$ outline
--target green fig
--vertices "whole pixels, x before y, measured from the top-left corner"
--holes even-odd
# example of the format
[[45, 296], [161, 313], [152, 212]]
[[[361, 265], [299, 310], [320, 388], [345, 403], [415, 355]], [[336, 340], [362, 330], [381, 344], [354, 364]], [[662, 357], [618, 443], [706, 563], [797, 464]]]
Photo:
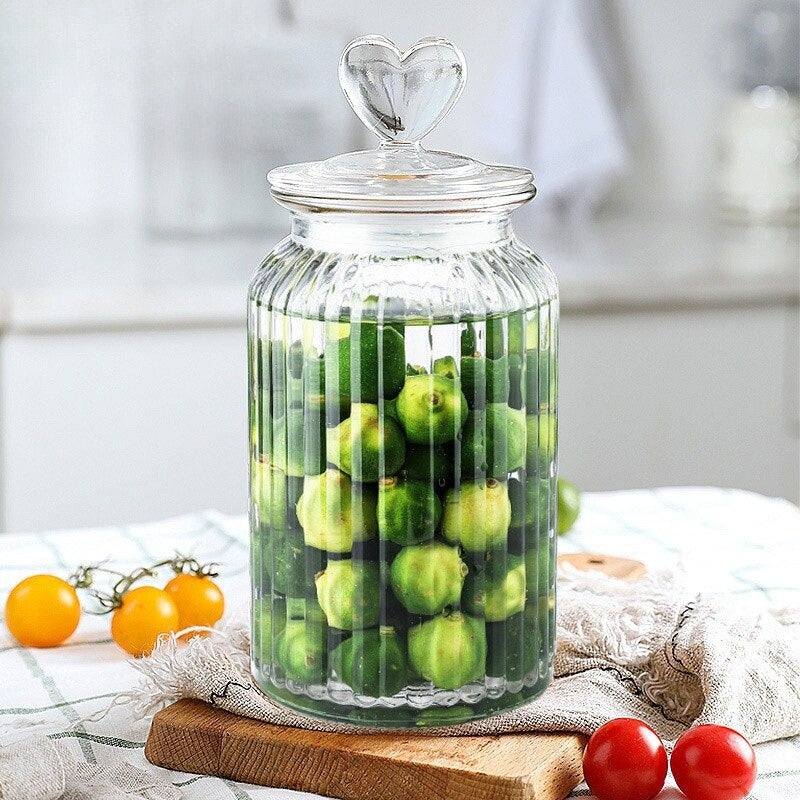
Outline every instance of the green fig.
[[261, 362], [262, 374], [266, 373], [272, 393], [284, 394], [286, 387], [286, 365], [285, 361], [286, 349], [284, 342], [280, 339], [263, 341], [259, 339], [259, 358]]
[[286, 549], [286, 517], [287, 511], [286, 494], [287, 484], [286, 477], [282, 471], [264, 462], [256, 460], [251, 463], [251, 495], [255, 516], [251, 530], [251, 568], [253, 577], [257, 584], [264, 588], [272, 587], [276, 592], [286, 592], [288, 562], [284, 556]]
[[526, 371], [526, 404], [529, 412], [541, 411], [546, 413], [548, 409], [554, 406], [557, 400], [557, 375], [555, 364], [551, 361], [546, 360], [547, 352], [543, 353], [541, 360], [538, 350], [528, 350], [525, 355]]
[[530, 415], [526, 417], [526, 425], [527, 451], [526, 468], [529, 475], [537, 475], [541, 478], [547, 478], [555, 474], [555, 456], [557, 448], [557, 416], [552, 413], [542, 413], [537, 415]]
[[315, 354], [306, 356], [303, 369], [303, 406], [310, 425], [316, 427], [323, 420], [322, 425], [335, 426], [350, 414], [350, 396], [337, 393], [335, 383], [331, 391], [326, 392], [325, 371], [325, 362], [324, 358]]
[[341, 681], [349, 686], [358, 694], [378, 697], [394, 696], [408, 684], [408, 672], [407, 659], [401, 635], [391, 627], [382, 627], [376, 630], [355, 631], [352, 636], [340, 643], [330, 654], [331, 667]]
[[485, 673], [487, 646], [484, 621], [459, 613], [453, 613], [447, 616], [441, 615], [409, 629], [408, 636], [409, 659], [413, 667], [421, 676], [441, 689], [454, 690], [481, 679]]
[[433, 539], [435, 531], [441, 519], [442, 505], [432, 486], [428, 483], [392, 477], [380, 480], [378, 491], [378, 508], [377, 512], [379, 535], [383, 538], [402, 546], [416, 544]]
[[399, 423], [399, 419], [397, 415], [396, 398], [384, 401], [382, 410], [384, 415], [391, 418]]
[[527, 550], [524, 557], [526, 574], [526, 590], [528, 598], [547, 597], [554, 593], [557, 566], [555, 550], [555, 543], [545, 534], [538, 539], [538, 543], [534, 543]]
[[470, 355], [476, 353], [478, 346], [478, 338], [476, 326], [472, 321], [465, 323], [460, 335], [460, 343], [461, 355]]
[[507, 316], [507, 338], [509, 355], [516, 355], [521, 356], [526, 348], [526, 321], [524, 312], [516, 312]]
[[291, 423], [287, 422], [286, 412], [279, 418], [274, 418], [271, 433], [270, 458], [271, 463], [285, 473], [296, 475], [303, 475], [303, 449], [302, 440], [303, 434], [302, 409], [292, 409], [293, 413]]
[[254, 599], [251, 612], [252, 628], [251, 652], [254, 659], [264, 662], [271, 662], [272, 656], [274, 639], [278, 638], [285, 627], [287, 619], [285, 599], [277, 597], [273, 598], [266, 596]]
[[438, 375], [418, 375], [408, 377], [397, 399], [397, 413], [409, 443], [434, 445], [454, 440], [464, 423], [468, 412], [466, 400], [458, 385], [454, 380]]
[[539, 531], [547, 532], [552, 502], [551, 495], [552, 481], [548, 479], [541, 480], [532, 475], [523, 482], [514, 478], [509, 480], [508, 487], [512, 511], [511, 528], [526, 528], [528, 535], [534, 536]]
[[463, 484], [457, 489], [449, 490], [445, 496], [442, 530], [445, 537], [451, 544], [460, 544], [466, 551], [481, 552], [505, 544], [511, 519], [511, 507], [506, 484], [493, 479], [489, 479], [484, 482]]
[[[489, 430], [496, 435], [500, 431], [505, 431], [506, 439], [507, 468], [510, 473], [525, 466], [526, 460], [526, 419], [523, 409], [516, 409], [499, 404], [492, 404], [487, 407], [486, 413]], [[486, 449], [491, 453], [491, 448]]]
[[487, 641], [488, 645], [487, 664], [487, 675], [504, 677], [509, 681], [519, 681], [537, 670], [537, 661], [541, 641], [545, 634], [540, 628], [538, 603], [528, 603], [522, 612], [516, 614], [501, 622], [487, 624]]
[[289, 619], [276, 641], [278, 660], [288, 678], [301, 683], [324, 683], [327, 678], [327, 632], [325, 626], [315, 620], [305, 619]]
[[286, 483], [286, 524], [289, 529], [302, 531], [302, 528], [297, 517], [297, 504], [302, 494], [305, 480], [304, 477], [294, 476], [288, 476]]
[[462, 435], [461, 460], [462, 475], [485, 475], [503, 480], [508, 474], [524, 466], [526, 451], [526, 420], [524, 411], [511, 408], [505, 404], [489, 403], [483, 411], [473, 411], [469, 413]]
[[256, 521], [251, 521], [250, 530], [250, 574], [254, 585], [262, 592], [268, 592], [272, 587], [272, 548], [271, 533], [268, 526], [259, 525]]
[[281, 558], [276, 562], [274, 558], [274, 552], [283, 553], [285, 548], [285, 531], [281, 529], [272, 529], [268, 526], [259, 526], [253, 529], [251, 536], [251, 574], [254, 582], [263, 592], [271, 588], [274, 592], [285, 594], [286, 588], [286, 575], [285, 560]]
[[305, 396], [318, 394], [325, 395], [325, 366], [324, 357], [318, 353], [316, 349], [313, 348], [304, 354], [302, 365], [303, 391]]
[[429, 447], [421, 445], [407, 445], [406, 450], [406, 456], [402, 472], [411, 480], [420, 481], [440, 486], [444, 486], [452, 483], [453, 478], [455, 457], [452, 447], [446, 444]]
[[443, 376], [453, 380], [457, 379], [459, 375], [457, 364], [455, 358], [452, 356], [448, 355], [436, 359], [433, 364], [433, 372], [434, 374]]
[[485, 349], [486, 357], [492, 359], [496, 359], [500, 358], [506, 354], [506, 346], [504, 324], [507, 319], [510, 320], [510, 317], [502, 316], [493, 317], [487, 318], [485, 322]]
[[520, 355], [513, 354], [509, 356], [509, 395], [507, 401], [508, 405], [513, 409], [525, 409], [525, 404], [526, 387], [525, 384], [526, 378], [524, 357]]
[[389, 326], [379, 326], [376, 322], [363, 321], [350, 323], [349, 336], [330, 342], [326, 352], [325, 363], [327, 389], [346, 396], [351, 400], [375, 404], [381, 395], [386, 398], [395, 397], [402, 387], [405, 376], [405, 345], [403, 336], [396, 328]]
[[286, 611], [288, 620], [304, 620], [311, 624], [324, 628], [327, 624], [326, 618], [324, 613], [316, 598], [310, 599], [306, 597], [295, 598], [289, 597], [286, 600]]
[[[300, 531], [293, 531], [287, 529], [283, 536], [283, 549], [275, 551], [280, 555], [274, 562], [276, 578], [276, 591], [281, 591], [288, 595], [301, 596], [305, 593], [308, 581], [306, 571], [306, 549], [304, 545], [304, 534]], [[281, 579], [283, 583], [283, 588], [281, 588]]]
[[346, 475], [334, 469], [329, 469], [320, 475], [305, 477], [303, 492], [297, 504], [297, 515], [304, 532], [306, 545], [333, 553], [351, 552], [354, 542], [368, 541], [377, 535], [377, 493], [373, 488], [365, 486], [354, 486]]
[[330, 627], [346, 630], [369, 628], [377, 625], [380, 618], [380, 587], [378, 566], [372, 562], [349, 559], [329, 560], [325, 569], [315, 577], [318, 600]]
[[286, 523], [286, 476], [282, 470], [266, 462], [254, 459], [251, 463], [251, 499], [256, 510], [259, 523], [263, 526], [269, 526], [275, 528], [283, 528]]
[[295, 340], [290, 346], [288, 351], [287, 362], [290, 377], [297, 379], [302, 377], [304, 362], [304, 348], [301, 340]]
[[325, 445], [325, 426], [323, 414], [314, 415], [305, 411], [303, 407], [290, 407], [283, 418], [274, 420], [272, 432], [272, 442], [271, 459], [273, 464], [292, 476], [316, 475], [324, 471], [326, 462]]
[[302, 594], [306, 585], [306, 556], [302, 533], [281, 528], [275, 528], [260, 526], [251, 543], [251, 568], [254, 581], [263, 589], [271, 587], [274, 592], [282, 594]]
[[507, 358], [503, 356], [497, 359], [488, 359], [479, 353], [461, 357], [461, 387], [470, 408], [479, 410], [485, 408], [487, 403], [506, 403], [509, 398], [509, 367]]
[[270, 394], [262, 389], [251, 392], [249, 404], [250, 444], [254, 457], [269, 461], [271, 450], [271, 435], [273, 415], [270, 406]]
[[489, 622], [498, 622], [522, 611], [526, 600], [526, 572], [524, 560], [519, 557], [509, 556], [507, 560], [507, 569], [499, 576], [488, 574], [484, 572], [471, 572], [467, 577], [464, 588], [463, 607], [469, 614], [478, 617], [483, 617]]
[[457, 547], [452, 547], [440, 542], [431, 542], [423, 544], [409, 546], [403, 548], [391, 564], [390, 581], [394, 593], [406, 609], [412, 613], [427, 615], [437, 614], [449, 606], [457, 605], [460, 599], [462, 588], [468, 569], [466, 564], [461, 560]]
[[405, 442], [399, 423], [390, 416], [380, 417], [377, 405], [362, 403], [352, 404], [351, 413], [349, 417], [327, 433], [327, 447], [328, 459], [355, 480], [361, 482], [375, 482], [384, 476], [396, 474], [402, 466], [405, 458]]

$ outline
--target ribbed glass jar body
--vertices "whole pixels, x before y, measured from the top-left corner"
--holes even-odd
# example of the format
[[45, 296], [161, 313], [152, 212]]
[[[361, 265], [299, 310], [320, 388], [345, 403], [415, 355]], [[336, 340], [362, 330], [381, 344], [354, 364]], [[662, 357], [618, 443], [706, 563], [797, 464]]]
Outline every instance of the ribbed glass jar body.
[[550, 680], [554, 645], [557, 430], [557, 285], [551, 270], [513, 235], [507, 213], [362, 215], [294, 213], [291, 235], [276, 246], [256, 272], [249, 290], [249, 368], [252, 577], [252, 672], [259, 686], [276, 701], [312, 716], [376, 727], [439, 726], [488, 716], [538, 697]]

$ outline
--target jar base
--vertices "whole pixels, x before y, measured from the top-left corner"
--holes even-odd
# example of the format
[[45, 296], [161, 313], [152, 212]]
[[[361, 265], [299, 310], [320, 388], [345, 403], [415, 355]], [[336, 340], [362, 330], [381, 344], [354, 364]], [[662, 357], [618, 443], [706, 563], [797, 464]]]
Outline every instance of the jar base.
[[552, 672], [531, 675], [517, 691], [487, 687], [480, 700], [468, 702], [454, 692], [441, 692], [440, 704], [417, 708], [401, 698], [390, 698], [396, 705], [379, 704], [374, 697], [372, 705], [366, 706], [336, 702], [332, 698], [339, 692], [323, 685], [314, 686], [312, 690], [321, 696], [317, 700], [302, 690], [294, 691], [287, 686], [278, 686], [268, 677], [253, 669], [253, 678], [261, 690], [276, 703], [305, 716], [325, 721], [378, 729], [409, 729], [443, 727], [479, 720], [520, 707], [538, 698], [552, 681]]

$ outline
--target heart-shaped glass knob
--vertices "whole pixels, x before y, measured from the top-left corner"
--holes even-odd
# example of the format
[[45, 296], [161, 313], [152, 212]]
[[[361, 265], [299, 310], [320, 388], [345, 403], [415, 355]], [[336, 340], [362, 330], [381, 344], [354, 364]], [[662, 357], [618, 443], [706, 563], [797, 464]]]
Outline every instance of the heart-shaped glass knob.
[[385, 142], [416, 143], [429, 133], [448, 113], [462, 92], [466, 78], [466, 62], [460, 50], [449, 41], [441, 38], [427, 38], [420, 40], [403, 53], [394, 43], [382, 36], [371, 35], [354, 39], [344, 50], [339, 67], [339, 80], [348, 101], [362, 122]]

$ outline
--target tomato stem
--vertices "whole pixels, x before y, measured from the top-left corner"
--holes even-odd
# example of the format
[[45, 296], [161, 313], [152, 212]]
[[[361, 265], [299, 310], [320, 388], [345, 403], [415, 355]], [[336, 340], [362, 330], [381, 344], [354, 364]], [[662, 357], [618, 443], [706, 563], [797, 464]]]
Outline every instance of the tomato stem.
[[[186, 556], [176, 552], [172, 558], [163, 560], [146, 567], [140, 567], [127, 574], [107, 567], [102, 564], [80, 565], [68, 580], [75, 589], [88, 589], [102, 610], [86, 612], [100, 615], [111, 613], [122, 605], [124, 595], [132, 588], [134, 584], [147, 577], [156, 577], [158, 569], [169, 567], [176, 574], [188, 573], [200, 577], [214, 578], [219, 574], [216, 570], [217, 562], [202, 564], [193, 556]], [[117, 580], [106, 593], [93, 587], [96, 572], [116, 576]]]

